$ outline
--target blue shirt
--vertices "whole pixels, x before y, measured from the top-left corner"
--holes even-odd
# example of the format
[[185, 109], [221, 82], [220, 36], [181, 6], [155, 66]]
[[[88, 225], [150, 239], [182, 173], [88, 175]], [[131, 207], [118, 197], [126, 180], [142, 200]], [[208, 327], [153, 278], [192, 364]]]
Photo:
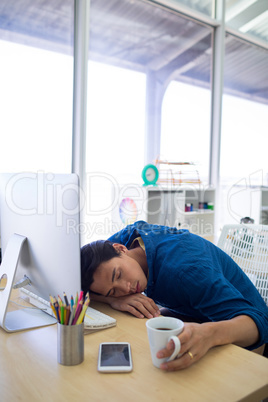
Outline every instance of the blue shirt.
[[251, 317], [257, 325], [259, 332], [259, 341], [247, 349], [254, 349], [268, 342], [268, 308], [257, 290], [248, 277], [229, 256], [215, 245], [199, 236], [193, 234], [188, 231], [164, 226], [152, 225], [142, 221], [130, 225], [109, 238], [110, 241], [123, 244], [128, 248], [136, 237], [141, 236], [144, 242], [149, 272], [148, 284], [145, 293], [157, 303], [172, 310], [178, 314], [184, 315], [203, 322], [227, 320], [239, 315], [246, 315]]

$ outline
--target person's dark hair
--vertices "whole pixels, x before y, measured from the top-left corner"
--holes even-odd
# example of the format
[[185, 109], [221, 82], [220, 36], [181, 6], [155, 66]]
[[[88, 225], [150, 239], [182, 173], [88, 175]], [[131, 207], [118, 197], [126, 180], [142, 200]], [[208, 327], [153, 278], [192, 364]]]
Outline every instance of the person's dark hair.
[[109, 260], [115, 257], [119, 257], [121, 253], [113, 247], [113, 243], [107, 240], [100, 240], [93, 242], [86, 245], [81, 248], [81, 284], [82, 290], [86, 293], [89, 289], [94, 280], [93, 281], [93, 276], [96, 270], [101, 263]]

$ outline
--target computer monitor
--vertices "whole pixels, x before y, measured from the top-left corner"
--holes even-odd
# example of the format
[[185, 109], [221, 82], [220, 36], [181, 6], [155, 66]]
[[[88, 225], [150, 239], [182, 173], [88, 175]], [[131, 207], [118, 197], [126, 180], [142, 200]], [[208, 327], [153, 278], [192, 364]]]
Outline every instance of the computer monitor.
[[0, 269], [0, 278], [6, 277], [6, 285], [0, 289], [0, 326], [9, 332], [48, 325], [56, 322], [55, 318], [38, 309], [19, 309], [15, 311], [9, 311], [8, 306], [12, 288], [21, 280], [25, 282], [29, 278], [30, 283], [23, 286], [32, 293], [49, 302], [50, 295], [55, 296], [66, 294], [75, 296], [81, 290], [80, 257], [79, 213], [80, 209], [79, 194], [80, 193], [78, 176], [74, 174], [48, 174], [39, 172], [32, 173], [0, 174], [0, 228], [2, 255], [2, 263]]

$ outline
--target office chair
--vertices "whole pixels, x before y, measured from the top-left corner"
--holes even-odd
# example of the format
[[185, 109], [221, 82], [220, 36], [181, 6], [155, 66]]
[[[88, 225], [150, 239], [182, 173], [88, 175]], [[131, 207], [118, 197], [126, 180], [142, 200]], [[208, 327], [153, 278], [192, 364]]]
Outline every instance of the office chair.
[[235, 261], [248, 276], [255, 286], [268, 306], [268, 225], [242, 224], [233, 224], [231, 225], [225, 225], [222, 230], [218, 243], [218, 247], [224, 251], [235, 260]]

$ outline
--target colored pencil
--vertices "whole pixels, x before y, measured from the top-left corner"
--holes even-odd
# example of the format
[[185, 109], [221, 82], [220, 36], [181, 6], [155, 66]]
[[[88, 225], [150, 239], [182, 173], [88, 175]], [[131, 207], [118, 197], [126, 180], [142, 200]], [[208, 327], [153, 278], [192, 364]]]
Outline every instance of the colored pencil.
[[66, 294], [64, 291], [64, 299], [67, 307], [69, 304], [68, 299]]
[[61, 322], [60, 318], [59, 305], [56, 299], [55, 298], [54, 306], [56, 311], [57, 317], [59, 324]]
[[82, 323], [87, 309], [89, 304], [89, 299], [87, 299], [84, 304], [81, 312], [77, 320], [76, 325], [78, 325]]
[[84, 299], [84, 294], [81, 290], [78, 298], [78, 291], [76, 294], [75, 301], [71, 294], [70, 302], [69, 304], [68, 298], [66, 292], [63, 293], [64, 303], [62, 299], [58, 294], [58, 298], [54, 297], [54, 299], [50, 294], [50, 305], [54, 315], [60, 324], [65, 325], [77, 325], [81, 324], [84, 320], [85, 314], [90, 302], [90, 296], [88, 291]]
[[73, 309], [74, 304], [74, 300], [72, 295], [70, 301], [71, 305], [71, 309]]
[[78, 298], [78, 303], [82, 300], [83, 296], [83, 291], [80, 291], [79, 300]]
[[70, 316], [70, 311], [71, 313], [70, 309], [70, 305], [68, 305], [65, 310], [66, 312], [66, 314], [64, 324], [67, 325], [68, 325]]
[[61, 313], [61, 323], [63, 326], [64, 322], [64, 305], [62, 304], [60, 309]]
[[80, 300], [80, 301], [77, 307], [75, 315], [73, 322], [73, 325], [75, 325], [77, 321], [79, 316], [82, 309], [83, 304], [83, 300]]
[[72, 325], [73, 320], [75, 312], [75, 311], [76, 310], [72, 309], [69, 319], [69, 321], [68, 325]]

